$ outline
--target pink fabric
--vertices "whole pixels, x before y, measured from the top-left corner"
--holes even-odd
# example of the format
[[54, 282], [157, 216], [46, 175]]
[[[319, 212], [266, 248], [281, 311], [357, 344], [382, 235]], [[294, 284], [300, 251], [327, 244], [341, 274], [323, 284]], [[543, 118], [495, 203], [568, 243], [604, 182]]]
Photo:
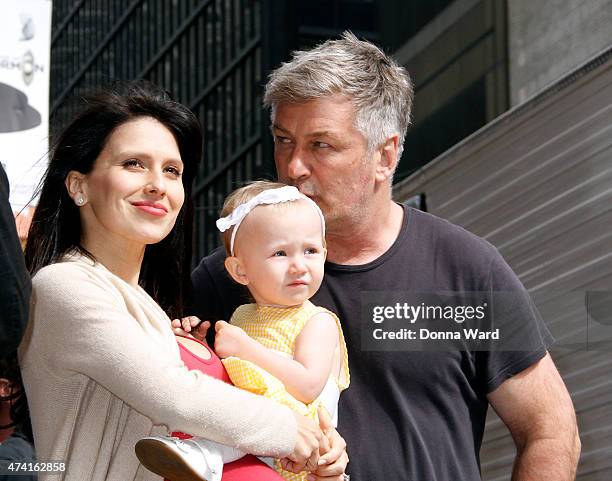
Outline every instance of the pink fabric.
[[[284, 481], [281, 476], [253, 455], [247, 455], [242, 458], [234, 462], [224, 465], [222, 481]], [[186, 347], [179, 343], [180, 354], [183, 361], [189, 370], [198, 370], [210, 376], [231, 384], [230, 379], [223, 365], [217, 355], [205, 343], [201, 343], [211, 354], [210, 359], [203, 359], [192, 352]], [[171, 434], [182, 439], [187, 439], [192, 437], [191, 435], [179, 432], [175, 432]]]

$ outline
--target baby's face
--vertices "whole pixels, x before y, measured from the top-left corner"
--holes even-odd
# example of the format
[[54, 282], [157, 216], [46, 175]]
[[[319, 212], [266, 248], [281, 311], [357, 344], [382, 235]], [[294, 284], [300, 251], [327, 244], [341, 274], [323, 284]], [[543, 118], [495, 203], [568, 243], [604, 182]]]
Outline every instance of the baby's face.
[[235, 240], [236, 255], [240, 260], [248, 281], [247, 285], [256, 302], [261, 305], [292, 306], [299, 305], [314, 295], [319, 288], [323, 277], [326, 252], [323, 243], [321, 220], [314, 207], [305, 201], [295, 201], [281, 206], [260, 205], [247, 216], [240, 227]]

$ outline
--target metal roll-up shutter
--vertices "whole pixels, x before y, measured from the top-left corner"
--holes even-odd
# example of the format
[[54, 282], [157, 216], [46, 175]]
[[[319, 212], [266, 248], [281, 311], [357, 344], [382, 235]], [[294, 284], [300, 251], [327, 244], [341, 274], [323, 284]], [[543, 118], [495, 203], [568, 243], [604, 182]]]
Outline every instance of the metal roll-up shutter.
[[[582, 453], [577, 478], [581, 481], [609, 481], [612, 477], [612, 306], [612, 292], [612, 48], [609, 48], [538, 95], [498, 118], [396, 186], [395, 195], [399, 201], [424, 192], [428, 210], [486, 239], [497, 247], [533, 295], [558, 343], [551, 353], [571, 394], [576, 409], [582, 441]], [[481, 456], [483, 480], [510, 480], [515, 451], [511, 437], [500, 419], [490, 410]], [[591, 308], [585, 308], [591, 298], [599, 302], [591, 302]], [[598, 291], [587, 296], [586, 291]]]

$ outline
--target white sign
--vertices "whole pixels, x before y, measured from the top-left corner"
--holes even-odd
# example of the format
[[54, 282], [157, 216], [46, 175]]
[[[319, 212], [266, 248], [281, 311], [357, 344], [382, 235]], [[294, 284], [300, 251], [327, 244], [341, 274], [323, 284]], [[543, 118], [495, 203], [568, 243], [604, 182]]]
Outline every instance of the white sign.
[[0, 160], [8, 175], [11, 190], [10, 201], [14, 211], [18, 212], [30, 201], [47, 165], [48, 138], [49, 94], [51, 24], [52, 0], [1, 0], [2, 5], [0, 19]]

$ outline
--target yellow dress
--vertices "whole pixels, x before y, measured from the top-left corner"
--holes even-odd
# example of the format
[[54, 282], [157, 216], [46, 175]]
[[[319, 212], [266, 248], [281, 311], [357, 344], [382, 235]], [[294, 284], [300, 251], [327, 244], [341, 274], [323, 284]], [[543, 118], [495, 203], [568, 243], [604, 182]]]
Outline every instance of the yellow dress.
[[[232, 316], [230, 323], [241, 328], [251, 337], [267, 348], [293, 359], [295, 351], [295, 341], [306, 324], [314, 315], [324, 312], [333, 317], [338, 329], [342, 365], [339, 373], [332, 373], [330, 379], [340, 392], [348, 387], [350, 379], [346, 346], [340, 323], [336, 315], [324, 308], [313, 305], [309, 300], [301, 306], [293, 307], [273, 307], [250, 304], [239, 306]], [[312, 419], [317, 419], [317, 410], [322, 404], [321, 396], [308, 405], [297, 400], [286, 391], [283, 383], [271, 374], [251, 362], [230, 356], [222, 361], [234, 385], [254, 393], [265, 396], [289, 407], [296, 412]], [[280, 464], [277, 460], [274, 465], [281, 476], [288, 481], [303, 481], [308, 473], [304, 472], [297, 474], [281, 469]]]

